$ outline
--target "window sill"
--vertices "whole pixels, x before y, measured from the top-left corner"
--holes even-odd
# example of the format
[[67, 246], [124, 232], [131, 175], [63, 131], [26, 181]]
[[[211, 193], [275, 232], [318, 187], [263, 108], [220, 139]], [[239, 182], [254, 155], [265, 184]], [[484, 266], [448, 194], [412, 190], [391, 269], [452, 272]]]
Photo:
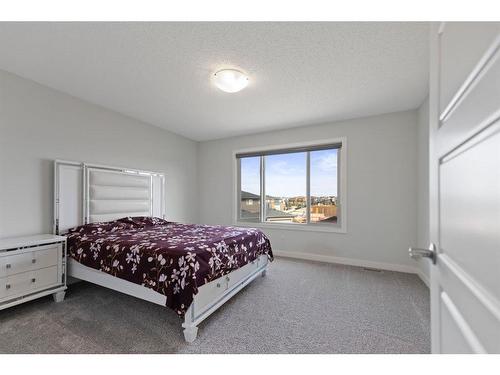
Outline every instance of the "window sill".
[[326, 232], [331, 233], [339, 233], [343, 234], [347, 233], [346, 229], [339, 226], [332, 226], [321, 224], [283, 224], [265, 223], [257, 222], [259, 223], [243, 222], [237, 221], [232, 225], [242, 227], [253, 227], [261, 229], [289, 230], [294, 231]]

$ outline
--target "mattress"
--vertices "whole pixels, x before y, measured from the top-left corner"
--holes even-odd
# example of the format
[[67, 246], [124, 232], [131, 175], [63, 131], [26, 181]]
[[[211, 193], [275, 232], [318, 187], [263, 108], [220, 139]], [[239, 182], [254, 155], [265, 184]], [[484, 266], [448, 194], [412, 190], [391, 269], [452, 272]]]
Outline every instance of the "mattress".
[[70, 229], [67, 236], [68, 255], [82, 264], [114, 276], [152, 289], [166, 296], [166, 304], [182, 317], [191, 304], [200, 286], [238, 269], [265, 254], [272, 262], [273, 256], [270, 241], [259, 229], [224, 226], [216, 226], [174, 223], [157, 218], [143, 217], [129, 217], [109, 222], [87, 224]]

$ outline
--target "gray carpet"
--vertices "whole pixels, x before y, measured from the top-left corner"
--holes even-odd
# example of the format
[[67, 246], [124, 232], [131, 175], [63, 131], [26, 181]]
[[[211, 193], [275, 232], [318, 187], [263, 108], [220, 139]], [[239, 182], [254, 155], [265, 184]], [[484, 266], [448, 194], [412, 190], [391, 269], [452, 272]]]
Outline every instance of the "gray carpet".
[[387, 271], [378, 272], [352, 267], [278, 258], [272, 264], [265, 278], [258, 278], [201, 324], [197, 340], [190, 345], [184, 342], [179, 319], [174, 312], [153, 304], [84, 282], [71, 285], [64, 302], [57, 304], [49, 297], [26, 303], [0, 312], [0, 353], [430, 353], [429, 291], [417, 276]]

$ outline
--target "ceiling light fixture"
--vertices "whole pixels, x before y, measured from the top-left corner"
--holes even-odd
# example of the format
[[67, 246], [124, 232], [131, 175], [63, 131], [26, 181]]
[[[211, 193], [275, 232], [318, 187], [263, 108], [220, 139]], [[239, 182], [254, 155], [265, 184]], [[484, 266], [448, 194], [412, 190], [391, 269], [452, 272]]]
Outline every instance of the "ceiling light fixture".
[[225, 69], [217, 72], [213, 75], [215, 85], [221, 90], [225, 92], [232, 93], [239, 92], [247, 86], [249, 82], [249, 78], [245, 74], [240, 71], [233, 69]]

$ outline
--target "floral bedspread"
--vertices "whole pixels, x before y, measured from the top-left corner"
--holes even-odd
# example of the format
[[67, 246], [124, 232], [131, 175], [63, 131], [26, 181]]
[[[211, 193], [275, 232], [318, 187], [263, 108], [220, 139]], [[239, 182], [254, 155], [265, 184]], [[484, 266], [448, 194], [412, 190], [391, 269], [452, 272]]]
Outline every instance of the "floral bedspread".
[[166, 304], [182, 317], [189, 307], [200, 286], [243, 266], [264, 254], [272, 261], [273, 257], [269, 239], [259, 229], [172, 223], [158, 218], [140, 217], [129, 217], [110, 222], [87, 224], [71, 229], [67, 235], [68, 255], [84, 265], [149, 288], [166, 296]]

